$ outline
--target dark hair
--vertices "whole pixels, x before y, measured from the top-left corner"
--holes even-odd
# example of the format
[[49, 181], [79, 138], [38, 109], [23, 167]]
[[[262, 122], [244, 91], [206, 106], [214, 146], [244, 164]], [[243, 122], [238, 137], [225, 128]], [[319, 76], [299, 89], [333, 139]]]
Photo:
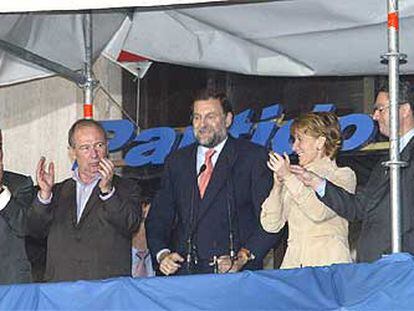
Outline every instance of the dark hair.
[[310, 113], [303, 114], [296, 118], [294, 120], [291, 126], [291, 135], [294, 135], [297, 130], [301, 130], [308, 135], [316, 138], [323, 137], [327, 138], [324, 146], [325, 148], [325, 155], [333, 159], [335, 158], [342, 144], [342, 140], [338, 117], [334, 113], [330, 112], [308, 112]]
[[[409, 103], [412, 110], [414, 113], [414, 94], [413, 89], [409, 81], [407, 81], [404, 77], [400, 77], [398, 85], [399, 85], [399, 96], [398, 103], [401, 104]], [[378, 93], [382, 92], [389, 93], [389, 88], [388, 77], [381, 77], [378, 81], [376, 89], [376, 93], [378, 96]]]
[[73, 137], [74, 135], [76, 130], [83, 127], [94, 127], [100, 130], [104, 135], [105, 141], [107, 141], [107, 134], [105, 130], [102, 125], [98, 122], [94, 120], [90, 119], [79, 119], [73, 124], [69, 130], [68, 135], [68, 143], [71, 148], [75, 147], [75, 142], [74, 144]]
[[206, 89], [202, 89], [195, 91], [192, 97], [191, 112], [192, 114], [193, 112], [194, 102], [200, 100], [216, 99], [220, 101], [223, 111], [225, 115], [228, 113], [234, 114], [232, 106], [225, 93], [224, 91], [218, 90], [214, 88], [204, 88]]

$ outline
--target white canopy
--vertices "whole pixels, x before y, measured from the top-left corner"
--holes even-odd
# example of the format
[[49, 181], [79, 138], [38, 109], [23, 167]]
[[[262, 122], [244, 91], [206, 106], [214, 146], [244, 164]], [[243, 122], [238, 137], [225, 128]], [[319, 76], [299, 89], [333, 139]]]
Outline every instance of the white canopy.
[[[273, 76], [358, 75], [383, 74], [387, 73], [387, 66], [380, 64], [380, 56], [387, 51], [386, 0], [300, 0], [265, 2], [231, 5], [213, 5], [175, 9], [158, 7], [150, 10], [143, 10], [142, 6], [167, 4], [168, 1], [148, 1], [134, 1], [141, 6], [133, 11], [130, 18], [122, 23], [128, 11], [116, 10], [94, 11], [93, 38], [94, 56], [99, 55], [106, 43], [112, 39], [104, 54], [116, 61], [121, 50], [158, 61], [200, 67], [205, 67], [242, 73]], [[83, 12], [73, 13], [40, 12], [42, 13], [0, 14], [0, 41], [20, 47], [74, 70], [82, 68], [85, 58], [84, 39], [82, 21]], [[0, 85], [44, 76], [53, 73], [26, 61], [20, 60], [6, 52], [0, 52]], [[400, 50], [408, 55], [408, 63], [401, 67], [401, 73], [414, 73], [414, 62], [410, 61], [414, 51], [414, 46], [411, 42], [414, 35], [414, 0], [405, 0], [400, 2]], [[92, 7], [93, 1], [83, 1], [84, 6], [73, 0], [70, 9]], [[12, 3], [2, 3], [0, 9], [19, 11]], [[59, 9], [60, 1], [53, 1], [48, 10]], [[103, 6], [110, 7], [105, 1], [96, 1]], [[128, 5], [118, 1], [116, 5]], [[180, 4], [185, 1], [173, 1]], [[132, 0], [128, 4], [134, 5]]]
[[[135, 11], [131, 27], [123, 31], [128, 33], [122, 49], [158, 61], [192, 66], [212, 68], [246, 74], [266, 75], [271, 76], [356, 75], [387, 74], [387, 67], [380, 63], [380, 56], [387, 51], [387, 2], [383, 0], [306, 0], [292, 0], [261, 3], [220, 6], [146, 12]], [[410, 56], [414, 55], [414, 46], [411, 41], [414, 36], [414, 0], [400, 1], [400, 50], [408, 55], [408, 64], [401, 67], [401, 73], [414, 73], [414, 61], [410, 61]], [[108, 54], [114, 57], [113, 52]]]
[[136, 7], [142, 7], [159, 6], [183, 4], [200, 3], [205, 2], [220, 1], [218, 0], [115, 0], [73, 0], [69, 1], [65, 0], [64, 1], [50, 0], [39, 0], [35, 1], [31, 0], [15, 0], [11, 1], [0, 1], [0, 13], [25, 12], [48, 11], [76, 10], [97, 9], [117, 8]]
[[[54, 73], [29, 61], [28, 62], [2, 50], [10, 43], [14, 47], [19, 47], [25, 50], [73, 70], [82, 69], [85, 61], [85, 47], [83, 27], [83, 14], [57, 14], [40, 13], [36, 14], [0, 14], [0, 40], [4, 40], [0, 44], [0, 85], [8, 84], [48, 76]], [[123, 11], [115, 13], [93, 13], [93, 54], [96, 58], [120, 26], [126, 15]]]

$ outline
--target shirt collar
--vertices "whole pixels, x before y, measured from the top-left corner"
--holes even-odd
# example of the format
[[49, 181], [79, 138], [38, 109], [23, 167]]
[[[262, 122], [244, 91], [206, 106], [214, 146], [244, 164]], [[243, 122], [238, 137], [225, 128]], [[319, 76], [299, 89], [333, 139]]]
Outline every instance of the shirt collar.
[[402, 152], [402, 151], [406, 146], [412, 138], [414, 135], [414, 128], [413, 128], [410, 130], [400, 138], [399, 145], [400, 152]]
[[76, 181], [76, 182], [81, 184], [82, 185], [88, 185], [92, 184], [96, 182], [101, 178], [100, 174], [97, 174], [92, 180], [89, 184], [85, 184], [80, 178], [79, 174], [79, 170], [78, 167], [73, 170], [72, 179]]
[[228, 135], [222, 142], [212, 148], [204, 147], [206, 146], [199, 145], [199, 149], [200, 153], [204, 156], [204, 155], [209, 149], [213, 149], [215, 150], [217, 155], [221, 153], [222, 149], [223, 149], [225, 144], [228, 139]]

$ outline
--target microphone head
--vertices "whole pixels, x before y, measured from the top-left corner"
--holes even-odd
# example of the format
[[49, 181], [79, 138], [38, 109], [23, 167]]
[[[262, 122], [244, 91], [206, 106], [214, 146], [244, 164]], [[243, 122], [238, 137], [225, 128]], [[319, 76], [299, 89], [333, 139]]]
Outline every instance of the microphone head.
[[297, 154], [298, 153], [293, 153], [289, 155], [290, 164], [293, 165], [298, 165], [299, 163], [299, 158]]
[[203, 164], [200, 168], [198, 175], [200, 175], [205, 171], [207, 167], [206, 168], [206, 164]]

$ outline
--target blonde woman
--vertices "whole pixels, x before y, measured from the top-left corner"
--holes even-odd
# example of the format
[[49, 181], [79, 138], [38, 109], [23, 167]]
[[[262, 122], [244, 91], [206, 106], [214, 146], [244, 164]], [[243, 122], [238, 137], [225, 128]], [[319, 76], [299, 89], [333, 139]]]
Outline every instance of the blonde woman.
[[[274, 178], [274, 185], [268, 197], [262, 205], [261, 218], [261, 224], [266, 231], [274, 233], [279, 231], [288, 223], [289, 230], [288, 247], [281, 268], [293, 268], [309, 266], [321, 266], [336, 263], [345, 263], [352, 262], [348, 242], [348, 222], [340, 217], [317, 198], [314, 190], [306, 186], [294, 175], [290, 171], [290, 162], [288, 156], [271, 152], [269, 155], [268, 166], [273, 172]], [[294, 139], [293, 150], [297, 153], [300, 165], [350, 192], [354, 193], [356, 185], [356, 175], [349, 167], [340, 168], [336, 165], [335, 158], [341, 145], [341, 134], [337, 117], [334, 113], [320, 112], [321, 113], [312, 112], [300, 116], [293, 121], [291, 128], [291, 133]]]

